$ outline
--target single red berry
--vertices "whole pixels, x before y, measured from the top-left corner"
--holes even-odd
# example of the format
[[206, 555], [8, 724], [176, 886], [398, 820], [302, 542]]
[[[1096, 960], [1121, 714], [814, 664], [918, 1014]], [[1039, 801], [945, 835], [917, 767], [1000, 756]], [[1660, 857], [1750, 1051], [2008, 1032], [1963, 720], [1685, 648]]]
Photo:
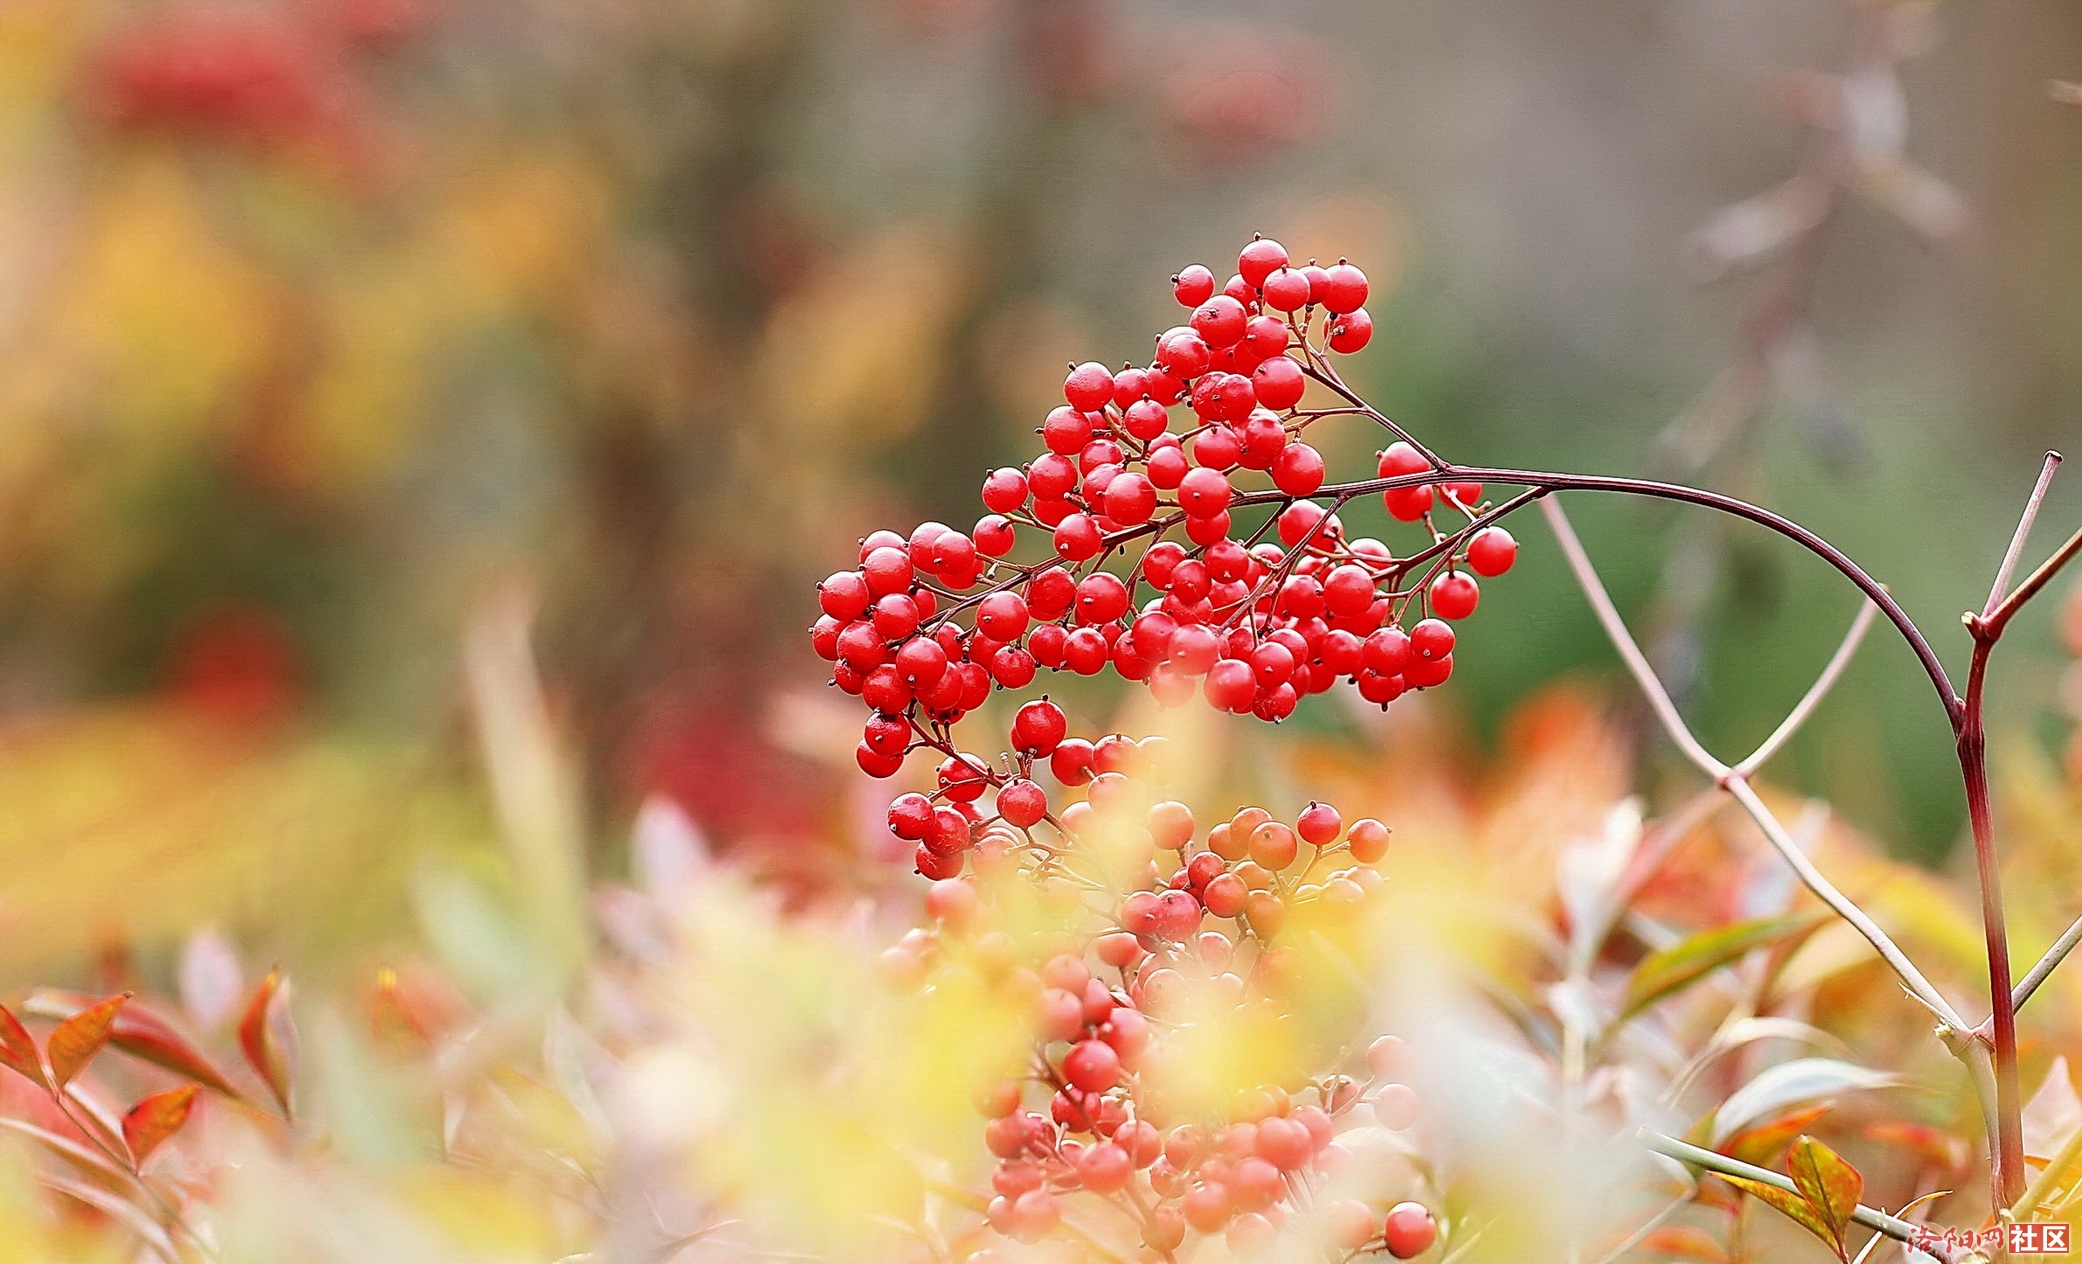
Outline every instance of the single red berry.
[[1277, 241], [1259, 236], [1241, 250], [1238, 261], [1238, 274], [1246, 284], [1254, 289], [1262, 287], [1272, 273], [1287, 266], [1289, 260], [1287, 250]]
[[1257, 401], [1269, 409], [1283, 410], [1298, 404], [1305, 393], [1306, 379], [1299, 365], [1285, 355], [1278, 355], [1261, 362], [1250, 376]]
[[1239, 465], [1241, 454], [1241, 440], [1234, 430], [1224, 425], [1215, 425], [1195, 436], [1192, 441], [1191, 455], [1195, 466], [1223, 472]]
[[1248, 316], [1242, 304], [1227, 295], [1216, 295], [1196, 307], [1188, 321], [1191, 327], [1210, 348], [1220, 349], [1232, 346], [1243, 337]]
[[1326, 270], [1322, 283], [1313, 290], [1313, 299], [1332, 313], [1342, 314], [1355, 312], [1362, 307], [1368, 296], [1368, 281], [1362, 270], [1346, 262], [1342, 261]]
[[1185, 1220], [1196, 1230], [1210, 1234], [1220, 1231], [1229, 1219], [1231, 1208], [1228, 1190], [1219, 1183], [1208, 1182], [1196, 1186], [1188, 1191], [1180, 1203], [1179, 1209]]
[[1300, 815], [1297, 821], [1297, 830], [1303, 840], [1317, 847], [1325, 846], [1336, 840], [1342, 829], [1341, 816], [1333, 806], [1313, 801]]
[[1079, 476], [1076, 464], [1066, 454], [1050, 452], [1035, 459], [1028, 467], [1025, 475], [1029, 488], [1038, 501], [1062, 499], [1075, 489]]
[[1211, 352], [1207, 344], [1192, 328], [1180, 327], [1166, 333], [1159, 341], [1156, 353], [1157, 364], [1168, 374], [1182, 382], [1196, 378], [1207, 371]]
[[1452, 628], [1441, 620], [1434, 618], [1427, 618], [1415, 625], [1409, 632], [1409, 648], [1412, 661], [1422, 660], [1433, 661], [1448, 657], [1452, 653], [1456, 639]]
[[1179, 504], [1189, 517], [1208, 518], [1225, 511], [1232, 497], [1232, 489], [1228, 479], [1221, 471], [1203, 466], [1187, 472], [1178, 490]]
[[1370, 340], [1373, 332], [1373, 320], [1369, 314], [1362, 308], [1337, 317], [1330, 326], [1327, 344], [1330, 350], [1342, 354], [1356, 353], [1364, 348]]
[[1072, 407], [1084, 412], [1101, 410], [1112, 399], [1114, 386], [1113, 375], [1103, 364], [1088, 362], [1072, 369], [1064, 383], [1064, 395]]
[[1048, 810], [1047, 796], [1040, 786], [1028, 779], [1020, 778], [1009, 783], [999, 791], [996, 803], [998, 812], [1008, 823], [1021, 828], [1031, 827], [1045, 817]]
[[1110, 1194], [1124, 1187], [1133, 1174], [1134, 1165], [1128, 1151], [1110, 1140], [1088, 1147], [1078, 1155], [1075, 1165], [1080, 1182], [1084, 1188], [1098, 1194]]
[[1195, 831], [1195, 821], [1191, 811], [1185, 804], [1167, 800], [1152, 805], [1147, 811], [1146, 824], [1158, 850], [1178, 851], [1191, 842]]
[[1233, 918], [1243, 911], [1250, 892], [1243, 879], [1234, 873], [1221, 873], [1209, 879], [1202, 893], [1203, 902], [1208, 912], [1218, 917]]
[[1428, 595], [1433, 612], [1442, 618], [1450, 620], [1462, 619], [1473, 613], [1479, 601], [1479, 589], [1475, 580], [1464, 572], [1450, 571], [1438, 576], [1429, 587]]
[[867, 610], [872, 599], [864, 575], [854, 571], [841, 571], [833, 574], [819, 585], [819, 606], [825, 614], [843, 623], [860, 617]]
[[1024, 633], [1028, 626], [1030, 617], [1026, 601], [1017, 593], [1007, 591], [990, 594], [977, 605], [976, 629], [993, 640], [1003, 643], [1011, 642]]
[[1067, 786], [1076, 786], [1088, 783], [1095, 774], [1093, 767], [1094, 749], [1091, 744], [1081, 739], [1061, 739], [1050, 757], [1050, 770], [1057, 780]]
[[1191, 308], [1197, 307], [1208, 300], [1215, 292], [1215, 279], [1210, 270], [1198, 263], [1182, 269], [1173, 279], [1173, 294], [1181, 305]]
[[1341, 1198], [1318, 1203], [1317, 1213], [1327, 1238], [1334, 1245], [1346, 1251], [1358, 1251], [1376, 1236], [1373, 1214], [1366, 1204], [1354, 1198]]
[[990, 514], [978, 519], [971, 534], [978, 552], [990, 557], [1002, 557], [1009, 553], [1016, 543], [1016, 532], [1013, 524], [1001, 515]]
[[1056, 553], [1067, 562], [1075, 563], [1087, 560], [1097, 555], [1103, 547], [1103, 536], [1096, 519], [1090, 515], [1079, 512], [1066, 517], [1055, 528], [1052, 539]]
[[1022, 753], [1039, 756], [1051, 755], [1062, 747], [1067, 730], [1067, 718], [1060, 707], [1045, 698], [1027, 702], [1015, 714], [1011, 735], [1014, 747]]
[[982, 912], [982, 901], [974, 885], [958, 877], [936, 881], [927, 889], [925, 905], [928, 916], [958, 930], [973, 924]]
[[1119, 1054], [1102, 1040], [1088, 1039], [1076, 1043], [1064, 1057], [1063, 1072], [1065, 1079], [1074, 1087], [1087, 1093], [1099, 1093], [1111, 1088], [1118, 1082], [1120, 1074]]
[[1094, 428], [1090, 415], [1073, 407], [1059, 406], [1048, 414], [1041, 428], [1042, 439], [1051, 453], [1074, 457], [1092, 440]]
[[1063, 663], [1067, 668], [1079, 675], [1090, 676], [1098, 674], [1108, 662], [1110, 648], [1103, 634], [1094, 627], [1080, 627], [1070, 634], [1065, 643]]
[[1266, 305], [1276, 310], [1288, 312], [1299, 310], [1310, 302], [1312, 288], [1308, 277], [1298, 270], [1284, 267], [1267, 276], [1261, 288]]
[[1374, 864], [1384, 858], [1388, 850], [1391, 832], [1387, 826], [1372, 818], [1362, 818], [1352, 824], [1347, 834], [1347, 843], [1353, 859], [1363, 864]]
[[1088, 625], [1109, 623], [1127, 613], [1130, 599], [1126, 585], [1118, 576], [1106, 571], [1095, 571], [1079, 583], [1073, 607], [1078, 622]]
[[1468, 541], [1466, 557], [1470, 568], [1479, 574], [1488, 577], [1500, 576], [1510, 570], [1515, 561], [1517, 544], [1513, 536], [1502, 527], [1490, 526], [1479, 531]]
[[1384, 1230], [1385, 1243], [1390, 1254], [1399, 1259], [1411, 1259], [1429, 1249], [1437, 1240], [1437, 1224], [1431, 1212], [1421, 1204], [1409, 1201], [1395, 1205], [1387, 1214]]
[[1207, 674], [1205, 693], [1210, 704], [1224, 711], [1240, 713], [1248, 709], [1257, 696], [1258, 687], [1251, 664], [1241, 659], [1225, 658], [1213, 663]]
[[891, 546], [877, 547], [864, 561], [862, 570], [869, 593], [874, 597], [903, 592], [910, 588], [914, 579], [914, 568], [912, 558], [907, 548]]
[[856, 750], [856, 759], [859, 767], [870, 776], [880, 779], [890, 777], [900, 770], [904, 762], [902, 754], [885, 754], [875, 749], [866, 741], [861, 741]]
[[1061, 1219], [1060, 1205], [1055, 1196], [1043, 1189], [1035, 1189], [1021, 1195], [1012, 1203], [1008, 1236], [1025, 1243], [1037, 1243], [1055, 1230]]
[[1283, 823], [1269, 821], [1255, 828], [1249, 839], [1249, 852], [1251, 859], [1268, 870], [1278, 872], [1293, 864], [1298, 855], [1298, 842], [1294, 831]]

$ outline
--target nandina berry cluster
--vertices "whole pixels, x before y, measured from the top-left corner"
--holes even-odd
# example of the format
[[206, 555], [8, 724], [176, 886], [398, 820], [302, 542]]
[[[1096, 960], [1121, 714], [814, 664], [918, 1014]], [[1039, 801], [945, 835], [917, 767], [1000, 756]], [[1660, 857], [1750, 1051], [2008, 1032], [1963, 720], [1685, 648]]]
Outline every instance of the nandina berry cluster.
[[[1348, 1256], [1383, 1249], [1400, 1259], [1422, 1254], [1438, 1235], [1432, 1212], [1412, 1201], [1381, 1215], [1359, 1199], [1314, 1197], [1352, 1162], [1336, 1138], [1369, 1086], [1342, 1071], [1235, 1088], [1215, 1100], [1193, 1093], [1180, 1063], [1198, 1025], [1218, 1018], [1278, 1024], [1291, 1010], [1303, 963], [1282, 935], [1293, 921], [1333, 935], [1349, 931], [1383, 880], [1373, 866], [1388, 852], [1389, 828], [1369, 818], [1346, 825], [1332, 806], [1312, 803], [1289, 824], [1251, 806], [1201, 832], [1189, 806], [1158, 795], [1163, 740], [1109, 736], [1092, 745], [1066, 736], [1062, 712], [1044, 699], [1024, 707], [1014, 723], [1015, 744], [1085, 795], [1050, 814], [1047, 794], [1027, 776], [999, 781], [994, 817], [973, 810], [984, 780], [961, 777], [942, 789], [960, 796], [938, 807], [925, 794], [904, 794], [890, 806], [891, 829], [921, 841], [935, 880], [925, 902], [936, 929], [914, 931], [884, 955], [884, 969], [903, 987], [918, 987], [968, 969], [1017, 1000], [1036, 1032], [1030, 1071], [982, 1094], [986, 1146], [997, 1159], [986, 1220], [998, 1233], [1028, 1243], [1052, 1234], [1076, 1194], [1111, 1202], [1157, 1259], [1173, 1260], [1191, 1233], [1224, 1236], [1235, 1254], [1262, 1255], [1290, 1236]], [[1385, 1036], [1368, 1051], [1374, 1116], [1384, 1127], [1410, 1129], [1418, 1117], [1416, 1093], [1389, 1079], [1401, 1042]], [[972, 814], [981, 837], [968, 847]]]
[[[1401, 557], [1379, 538], [1350, 536], [1337, 510], [1346, 495], [1324, 506], [1325, 460], [1303, 435], [1322, 418], [1373, 412], [1360, 406], [1302, 407], [1311, 381], [1356, 404], [1330, 362], [1371, 339], [1365, 274], [1349, 263], [1295, 266], [1279, 243], [1259, 237], [1241, 251], [1236, 272], [1217, 293], [1213, 273], [1195, 264], [1172, 281], [1189, 320], [1159, 335], [1150, 364], [1113, 372], [1094, 362], [1073, 367], [1040, 431], [1046, 450], [1022, 469], [997, 469], [982, 484], [985, 513], [967, 533], [930, 521], [906, 536], [880, 530], [862, 541], [858, 566], [823, 581], [813, 643], [841, 689], [861, 697], [874, 712], [856, 756], [873, 776], [892, 776], [918, 744], [947, 750], [946, 730], [998, 688], [1023, 689], [1041, 669], [1144, 680], [1162, 703], [1179, 706], [1198, 693], [1219, 709], [1279, 721], [1301, 698], [1350, 680], [1365, 699], [1386, 706], [1407, 690], [1441, 685], [1454, 672], [1454, 621], [1472, 614], [1480, 598], [1476, 575], [1499, 576], [1515, 561], [1516, 541], [1484, 517], [1481, 484], [1447, 481], [1434, 457], [1402, 438], [1378, 453], [1377, 475], [1403, 481], [1381, 493], [1389, 517], [1425, 526], [1423, 545]], [[1015, 562], [1023, 535], [1046, 554]]]

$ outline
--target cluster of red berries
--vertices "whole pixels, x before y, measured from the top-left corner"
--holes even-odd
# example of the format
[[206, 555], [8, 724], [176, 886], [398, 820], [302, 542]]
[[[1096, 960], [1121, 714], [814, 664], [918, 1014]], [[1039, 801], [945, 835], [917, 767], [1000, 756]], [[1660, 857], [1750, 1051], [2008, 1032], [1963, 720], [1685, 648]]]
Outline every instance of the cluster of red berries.
[[[1217, 708], [1276, 721], [1342, 680], [1379, 705], [1452, 675], [1455, 621], [1474, 612], [1482, 576], [1508, 571], [1517, 546], [1484, 509], [1481, 485], [1447, 481], [1445, 466], [1405, 437], [1378, 454], [1388, 516], [1427, 526], [1428, 543], [1400, 558], [1381, 540], [1350, 537], [1338, 512], [1353, 493], [1325, 488], [1324, 459], [1302, 436], [1321, 417], [1362, 413], [1326, 357], [1361, 349], [1371, 336], [1366, 277], [1351, 264], [1293, 266], [1281, 245], [1253, 240], [1220, 293], [1207, 268], [1188, 268], [1173, 280], [1189, 321], [1161, 335], [1148, 367], [1075, 366], [1041, 431], [1047, 452], [984, 480], [985, 515], [966, 533], [936, 522], [863, 540], [857, 566], [825, 580], [812, 641], [839, 685], [871, 708], [856, 758], [867, 773], [892, 777], [920, 747], [941, 757], [931, 791], [899, 795], [887, 813], [891, 833], [914, 844], [932, 926], [908, 933], [881, 963], [902, 988], [936, 987], [949, 970], [967, 971], [1017, 1004], [1036, 1032], [1031, 1071], [984, 1094], [985, 1142], [997, 1161], [986, 1219], [1005, 1237], [1034, 1242], [1054, 1232], [1073, 1193], [1109, 1200], [1135, 1224], [1146, 1258], [1173, 1261], [1190, 1234], [1223, 1235], [1235, 1254], [1259, 1254], [1310, 1233], [1340, 1258], [1375, 1250], [1410, 1259], [1432, 1248], [1440, 1227], [1424, 1205], [1406, 1201], [1388, 1211], [1316, 1193], [1350, 1158], [1337, 1139], [1369, 1088], [1343, 1071], [1293, 1074], [1209, 1101], [1181, 1070], [1210, 1016], [1277, 1025], [1294, 1019], [1305, 968], [1294, 925], [1334, 938], [1355, 933], [1382, 880], [1389, 828], [1313, 803], [1289, 822], [1250, 806], [1203, 831], [1189, 807], [1161, 793], [1165, 739], [1072, 738], [1064, 711], [1044, 695], [1017, 708], [1003, 755], [993, 760], [958, 746], [954, 726], [998, 690], [1025, 688], [1042, 669], [1142, 680], [1168, 706], [1202, 695]], [[1386, 1077], [1393, 1040], [1368, 1051], [1374, 1117], [1392, 1129], [1415, 1123], [1416, 1094]], [[1312, 380], [1355, 406], [1301, 408]], [[1030, 562], [1010, 561], [1023, 533], [1049, 550]]]
[[[1388, 852], [1389, 828], [1369, 818], [1346, 825], [1332, 806], [1311, 803], [1291, 824], [1250, 806], [1201, 833], [1191, 809], [1157, 789], [1163, 739], [1069, 739], [1061, 711], [1044, 699], [1026, 705], [1013, 723], [1022, 775], [995, 779], [971, 776], [967, 757], [952, 757], [941, 781], [950, 803], [908, 793], [891, 804], [890, 828], [921, 841], [921, 867], [938, 876], [925, 900], [936, 930], [915, 930], [883, 956], [884, 970], [904, 988], [929, 984], [938, 968], [972, 968], [1018, 1001], [1036, 1031], [1032, 1074], [996, 1085], [982, 1097], [986, 1144], [998, 1161], [986, 1218], [1000, 1234], [1025, 1242], [1047, 1237], [1062, 1219], [1062, 1198], [1081, 1191], [1112, 1201], [1135, 1221], [1146, 1250], [1170, 1260], [1189, 1234], [1224, 1235], [1234, 1252], [1259, 1255], [1275, 1246], [1289, 1221], [1344, 1253], [1385, 1248], [1400, 1259], [1421, 1254], [1437, 1235], [1431, 1212], [1412, 1202], [1382, 1216], [1355, 1198], [1309, 1205], [1303, 1192], [1350, 1163], [1336, 1136], [1366, 1089], [1344, 1074], [1241, 1090], [1212, 1115], [1204, 1103], [1178, 1100], [1182, 1046], [1201, 1014], [1255, 1015], [1273, 1023], [1289, 1010], [1301, 955], [1281, 938], [1290, 921], [1307, 918], [1328, 931], [1349, 925], [1384, 880], [1373, 866]], [[1374, 1093], [1375, 1116], [1392, 1128], [1414, 1124], [1414, 1093], [1397, 1084]], [[1085, 792], [1053, 813], [1031, 761], [1046, 759], [1053, 779]], [[1012, 928], [1034, 924], [1027, 903], [1081, 930], [1020, 936]], [[1395, 1041], [1383, 1039], [1368, 1060], [1378, 1082]], [[994, 815], [977, 807], [986, 784], [996, 784]], [[1091, 897], [1114, 896], [1095, 917]]]
[[[1365, 699], [1385, 706], [1409, 689], [1440, 685], [1453, 673], [1454, 621], [1472, 614], [1480, 598], [1476, 577], [1501, 575], [1515, 562], [1516, 541], [1482, 516], [1482, 485], [1422, 478], [1440, 467], [1413, 443], [1399, 440], [1378, 454], [1379, 477], [1412, 479], [1382, 493], [1390, 517], [1427, 525], [1428, 543], [1402, 558], [1377, 538], [1349, 536], [1336, 507], [1320, 505], [1326, 463], [1303, 432], [1325, 416], [1372, 412], [1361, 407], [1301, 408], [1311, 380], [1350, 399], [1328, 357], [1361, 349], [1371, 337], [1365, 274], [1351, 264], [1293, 266], [1280, 243], [1260, 238], [1243, 248], [1236, 273], [1217, 293], [1214, 274], [1196, 264], [1174, 278], [1174, 294], [1192, 311], [1187, 323], [1160, 334], [1148, 367], [1074, 366], [1040, 432], [1047, 450], [1024, 468], [995, 470], [981, 488], [986, 513], [968, 533], [931, 521], [906, 536], [880, 530], [862, 541], [858, 566], [823, 581], [812, 645], [833, 667], [833, 681], [874, 710], [857, 756], [872, 775], [893, 776], [916, 745], [928, 745], [998, 688], [1024, 688], [1041, 668], [1092, 676], [1110, 668], [1176, 706], [1201, 693], [1219, 709], [1280, 721], [1305, 697], [1349, 679]], [[1010, 561], [1022, 534], [1049, 539], [1048, 554], [1025, 564]], [[1234, 515], [1263, 507], [1263, 522], [1246, 528]], [[1438, 507], [1453, 517], [1446, 530], [1431, 521]], [[1246, 474], [1262, 475], [1266, 487], [1241, 488]], [[1190, 414], [1184, 428], [1173, 429], [1178, 405]]]

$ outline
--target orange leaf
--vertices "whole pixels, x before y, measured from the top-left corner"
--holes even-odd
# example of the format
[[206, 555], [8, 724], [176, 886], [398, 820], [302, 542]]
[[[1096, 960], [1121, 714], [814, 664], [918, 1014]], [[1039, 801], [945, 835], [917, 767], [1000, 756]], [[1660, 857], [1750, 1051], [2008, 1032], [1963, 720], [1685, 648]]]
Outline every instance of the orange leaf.
[[130, 997], [125, 993], [94, 1004], [61, 1022], [51, 1035], [47, 1044], [48, 1059], [55, 1085], [63, 1086], [77, 1076], [107, 1044], [116, 1014]]
[[1800, 1193], [1788, 1191], [1750, 1178], [1721, 1174], [1724, 1180], [1779, 1211], [1830, 1246], [1840, 1259], [1847, 1259], [1839, 1234], [1819, 1209]]
[[[239, 1092], [200, 1050], [163, 1016], [135, 1001], [121, 1009], [110, 1028], [109, 1043], [124, 1052], [188, 1078], [227, 1096], [239, 1097]], [[63, 1019], [93, 1004], [87, 994], [51, 989], [39, 989], [29, 1000], [31, 1011]]]
[[181, 1128], [190, 1115], [200, 1090], [195, 1084], [188, 1084], [142, 1098], [124, 1117], [122, 1123], [123, 1136], [140, 1166], [152, 1151]]
[[1845, 1248], [1845, 1233], [1863, 1191], [1863, 1176], [1847, 1161], [1813, 1137], [1804, 1135], [1794, 1142], [1788, 1154], [1788, 1172], [1802, 1193], [1830, 1225], [1840, 1252]]
[[290, 1077], [288, 1061], [277, 1031], [275, 1005], [281, 986], [280, 970], [271, 970], [252, 995], [238, 1026], [237, 1035], [241, 1049], [249, 1064], [265, 1081], [286, 1115], [290, 1109]]
[[1657, 1255], [1700, 1261], [1704, 1264], [1725, 1264], [1729, 1257], [1718, 1241], [1700, 1229], [1687, 1226], [1663, 1226], [1643, 1239], [1640, 1245], [1645, 1251]]
[[33, 1081], [41, 1087], [49, 1087], [40, 1055], [32, 1037], [12, 1012], [0, 1005], [0, 1063]]
[[1832, 1108], [1830, 1102], [1790, 1112], [1774, 1119], [1737, 1133], [1718, 1148], [1721, 1153], [1756, 1166], [1773, 1167], [1789, 1144], [1813, 1122]]

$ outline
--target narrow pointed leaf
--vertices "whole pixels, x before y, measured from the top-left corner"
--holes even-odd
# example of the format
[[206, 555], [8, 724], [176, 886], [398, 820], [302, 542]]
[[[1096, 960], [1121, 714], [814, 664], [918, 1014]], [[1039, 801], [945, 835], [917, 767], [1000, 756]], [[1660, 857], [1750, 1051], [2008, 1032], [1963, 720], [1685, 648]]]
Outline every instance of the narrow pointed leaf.
[[1714, 1113], [1713, 1146], [1758, 1121], [1797, 1104], [1820, 1101], [1851, 1091], [1889, 1087], [1900, 1083], [1899, 1076], [1832, 1059], [1802, 1058], [1769, 1067], [1728, 1097]]
[[61, 1022], [48, 1039], [47, 1051], [51, 1073], [56, 1085], [63, 1086], [77, 1076], [107, 1044], [116, 1015], [129, 998], [127, 993], [101, 1001], [82, 1010]]
[[1789, 1144], [1811, 1124], [1832, 1108], [1830, 1104], [1825, 1103], [1792, 1112], [1738, 1133], [1726, 1140], [1719, 1148], [1720, 1152], [1756, 1166], [1774, 1167]]
[[1810, 1204], [1820, 1212], [1833, 1231], [1840, 1253], [1845, 1245], [1844, 1235], [1863, 1191], [1863, 1176], [1847, 1161], [1813, 1137], [1804, 1135], [1794, 1141], [1788, 1155], [1788, 1173]]
[[[241, 1096], [238, 1091], [200, 1049], [163, 1016], [134, 1001], [119, 1010], [109, 1031], [109, 1043], [124, 1052], [183, 1076], [227, 1096]], [[40, 989], [29, 998], [27, 1007], [32, 1013], [62, 1019], [84, 1010], [94, 1002], [87, 994], [51, 989]]]
[[188, 1084], [148, 1096], [137, 1103], [124, 1117], [122, 1122], [123, 1136], [140, 1166], [156, 1148], [180, 1129], [189, 1118], [200, 1090], [196, 1085]]
[[281, 985], [280, 971], [272, 969], [253, 994], [239, 1023], [237, 1034], [239, 1044], [248, 1063], [263, 1080], [286, 1114], [290, 1108], [290, 1080], [289, 1063], [276, 1027], [274, 1007]]
[[40, 1087], [49, 1087], [42, 1061], [33, 1038], [13, 1013], [0, 1005], [0, 1063], [35, 1082]]
[[100, 1150], [27, 1121], [0, 1114], [0, 1130], [9, 1131], [34, 1140], [83, 1171], [116, 1188], [128, 1188], [130, 1175]]
[[1838, 1235], [1822, 1213], [1802, 1195], [1744, 1177], [1723, 1175], [1722, 1179], [1779, 1211], [1824, 1242], [1841, 1259], [1845, 1257]]
[[1810, 932], [1827, 920], [1820, 915], [1755, 919], [1700, 932], [1642, 960], [1630, 976], [1620, 1017], [1621, 1021], [1759, 948], [1778, 944]]

